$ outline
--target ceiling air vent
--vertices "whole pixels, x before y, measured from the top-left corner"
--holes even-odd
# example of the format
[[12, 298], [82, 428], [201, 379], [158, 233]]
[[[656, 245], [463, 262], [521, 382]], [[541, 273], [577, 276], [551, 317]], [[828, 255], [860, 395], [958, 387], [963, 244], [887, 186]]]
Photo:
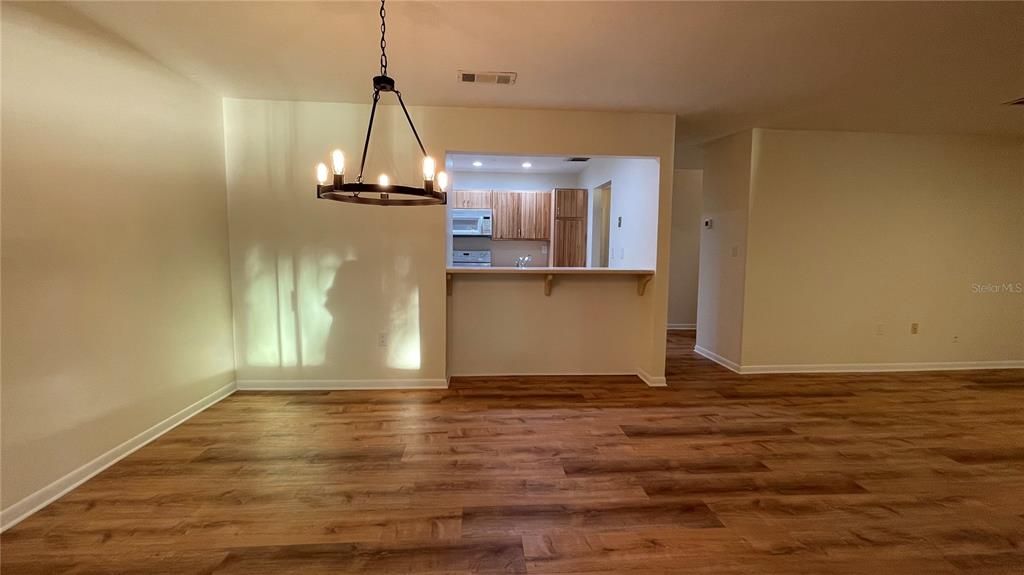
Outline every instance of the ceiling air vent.
[[1005, 102], [1005, 105], [1016, 106], [1024, 106], [1024, 98], [1021, 98], [1007, 102]]
[[473, 72], [459, 70], [459, 78], [461, 82], [468, 83], [494, 84], [503, 85], [510, 85], [515, 84], [517, 77], [517, 73], [513, 72]]
[[570, 157], [565, 160], [568, 162], [586, 162], [590, 160], [590, 158], [588, 157]]

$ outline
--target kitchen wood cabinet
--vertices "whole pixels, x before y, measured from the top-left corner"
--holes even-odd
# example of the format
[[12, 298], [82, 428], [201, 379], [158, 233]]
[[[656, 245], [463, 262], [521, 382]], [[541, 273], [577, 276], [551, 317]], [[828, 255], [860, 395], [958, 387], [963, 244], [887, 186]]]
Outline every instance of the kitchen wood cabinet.
[[496, 191], [492, 193], [492, 239], [497, 240], [519, 239], [520, 219], [520, 208], [518, 198], [518, 192]]
[[556, 267], [586, 267], [586, 220], [581, 218], [557, 218], [554, 222], [554, 238], [552, 252], [552, 265]]
[[537, 240], [550, 240], [551, 212], [551, 192], [531, 192], [519, 194], [520, 206], [521, 235], [522, 239]]
[[586, 267], [587, 219], [587, 189], [555, 189], [553, 203], [555, 207], [552, 234], [552, 266], [559, 267]]
[[554, 201], [556, 218], [587, 218], [587, 189], [554, 189], [555, 198]]
[[478, 191], [480, 190], [457, 190], [452, 193], [451, 203], [454, 208], [492, 208], [492, 192], [488, 190]]
[[550, 240], [551, 202], [551, 192], [494, 191], [492, 195], [493, 222], [492, 239], [497, 240]]

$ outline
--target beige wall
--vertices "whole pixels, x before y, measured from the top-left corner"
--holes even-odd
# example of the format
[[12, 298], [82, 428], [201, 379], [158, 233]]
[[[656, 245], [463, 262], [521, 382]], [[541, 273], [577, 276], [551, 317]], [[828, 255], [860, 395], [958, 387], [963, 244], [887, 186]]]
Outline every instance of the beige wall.
[[741, 359], [744, 291], [752, 147], [752, 133], [746, 132], [715, 141], [705, 147], [704, 161], [702, 218], [712, 218], [712, 229], [702, 229], [699, 245], [700, 255], [697, 320], [697, 347], [739, 365]]
[[[438, 382], [446, 377], [446, 356], [452, 373], [459, 373], [468, 355], [487, 361], [478, 351], [498, 350], [505, 340], [493, 329], [472, 348], [445, 349], [446, 334], [460, 331], [466, 307], [453, 304], [452, 331], [446, 325], [445, 270], [447, 239], [444, 208], [388, 209], [315, 200], [313, 166], [334, 147], [342, 147], [350, 158], [349, 173], [353, 177], [369, 110], [368, 105], [230, 100], [224, 101], [238, 378], [243, 382], [258, 380], [294, 385], [312, 382], [407, 380]], [[561, 154], [654, 156], [660, 159], [660, 203], [670, 210], [674, 137], [673, 117], [669, 115], [414, 107], [410, 109], [429, 152], [440, 159], [446, 151], [468, 150], [496, 154]], [[624, 333], [612, 319], [590, 324], [586, 339], [564, 344], [578, 346], [619, 344], [630, 350], [628, 370], [663, 375], [668, 277], [659, 273], [645, 297], [616, 291], [598, 300], [602, 306], [633, 310], [641, 328]], [[415, 182], [419, 172], [418, 152], [398, 107], [380, 108], [366, 174], [372, 177], [384, 170], [401, 181]], [[494, 297], [487, 310], [492, 328], [521, 316], [516, 306], [536, 306], [548, 301], [534, 282], [521, 282], [512, 301]], [[589, 365], [557, 360], [559, 352], [537, 338], [519, 342], [531, 355], [551, 354], [555, 359], [546, 371], [604, 370], [604, 361], [596, 359]], [[660, 227], [658, 264], [667, 270], [670, 213], [665, 213]], [[591, 302], [558, 297], [569, 316], [579, 317]], [[553, 319], [537, 328], [555, 331], [560, 325]], [[389, 333], [387, 348], [377, 346], [380, 333]], [[468, 321], [481, 321], [479, 308]]]
[[[975, 284], [1017, 284], [1024, 281], [1024, 145], [1017, 141], [988, 138], [758, 130], [755, 135], [743, 332], [742, 364], [746, 367], [789, 365], [978, 362], [1024, 359], [1024, 293], [975, 293]], [[920, 334], [910, 334], [913, 322], [920, 324]]]
[[668, 321], [669, 327], [695, 327], [697, 318], [698, 280], [702, 207], [702, 179], [703, 171], [699, 169], [675, 170], [673, 193], [670, 282]]
[[609, 247], [609, 268], [655, 269], [658, 250], [659, 188], [659, 164], [655, 158], [591, 158], [579, 176], [579, 187], [589, 190], [587, 249], [587, 262], [589, 266], [593, 247], [594, 197], [593, 190], [611, 181]]
[[648, 302], [637, 295], [635, 278], [616, 276], [592, 277], [573, 275], [557, 276], [551, 296], [544, 296], [544, 275], [500, 276], [456, 275], [449, 307], [449, 375], [568, 374], [636, 374], [647, 329], [646, 309]]
[[4, 3], [2, 30], [3, 213], [2, 242], [2, 336], [2, 504], [4, 509], [234, 380], [220, 100], [97, 29], [63, 5]]

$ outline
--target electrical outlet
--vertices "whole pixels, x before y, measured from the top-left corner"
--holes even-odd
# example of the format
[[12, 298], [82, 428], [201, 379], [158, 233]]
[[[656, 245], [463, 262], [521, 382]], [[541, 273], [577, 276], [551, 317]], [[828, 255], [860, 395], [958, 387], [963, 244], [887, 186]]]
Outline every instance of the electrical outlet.
[[378, 335], [378, 347], [387, 347], [388, 343], [388, 332], [380, 332]]
[[919, 333], [919, 323], [915, 322], [911, 324], [911, 327], [910, 332], [915, 335]]
[[875, 334], [879, 336], [880, 336], [884, 335], [885, 331], [884, 324], [878, 324], [876, 325]]
[[548, 254], [548, 246], [546, 243], [541, 246], [541, 254]]
[[952, 338], [952, 342], [953, 344], [957, 344], [960, 343], [959, 338], [958, 336], [954, 335]]

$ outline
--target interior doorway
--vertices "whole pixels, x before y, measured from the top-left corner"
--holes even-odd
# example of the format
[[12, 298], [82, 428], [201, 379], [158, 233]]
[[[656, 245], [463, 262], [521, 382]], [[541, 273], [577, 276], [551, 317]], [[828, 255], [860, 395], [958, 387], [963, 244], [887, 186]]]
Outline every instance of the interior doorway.
[[608, 181], [593, 190], [593, 204], [591, 260], [591, 267], [609, 267], [609, 260], [610, 227], [611, 221], [611, 204], [612, 182]]

